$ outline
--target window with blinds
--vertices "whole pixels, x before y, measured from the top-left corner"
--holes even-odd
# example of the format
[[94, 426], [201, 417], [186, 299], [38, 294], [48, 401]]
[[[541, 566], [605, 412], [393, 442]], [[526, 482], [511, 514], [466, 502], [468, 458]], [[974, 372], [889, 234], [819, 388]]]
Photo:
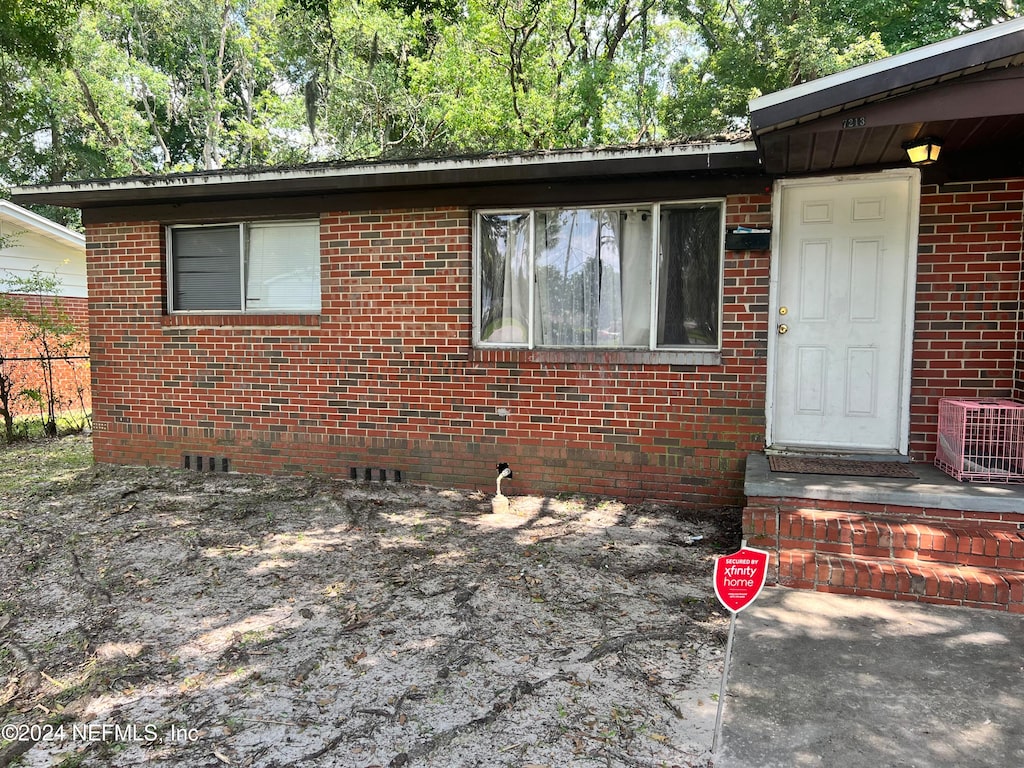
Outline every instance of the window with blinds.
[[170, 227], [168, 239], [169, 307], [171, 312], [320, 312], [320, 268], [319, 225], [317, 221], [290, 222], [247, 223]]

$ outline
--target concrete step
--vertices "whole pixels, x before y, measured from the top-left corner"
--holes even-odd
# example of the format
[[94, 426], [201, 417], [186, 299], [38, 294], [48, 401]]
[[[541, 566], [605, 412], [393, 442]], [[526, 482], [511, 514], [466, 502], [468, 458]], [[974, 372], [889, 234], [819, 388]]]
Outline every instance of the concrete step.
[[777, 554], [778, 583], [796, 588], [881, 598], [963, 606], [1024, 613], [1024, 573], [1019, 572], [900, 559], [845, 556], [803, 549], [786, 549]]

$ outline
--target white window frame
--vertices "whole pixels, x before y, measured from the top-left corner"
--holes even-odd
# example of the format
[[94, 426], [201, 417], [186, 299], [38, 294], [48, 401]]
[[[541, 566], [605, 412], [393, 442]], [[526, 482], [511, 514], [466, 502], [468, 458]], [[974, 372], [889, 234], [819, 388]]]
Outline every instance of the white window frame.
[[[539, 350], [562, 349], [577, 351], [602, 351], [719, 352], [722, 348], [726, 219], [726, 199], [718, 197], [653, 202], [634, 202], [604, 205], [570, 204], [547, 206], [478, 209], [473, 213], [473, 249], [472, 334], [474, 346], [483, 349], [506, 349]], [[535, 216], [538, 212], [568, 209], [589, 210], [624, 210], [634, 208], [650, 208], [655, 224], [652, 229], [650, 324], [648, 347], [626, 346], [537, 346], [534, 341], [536, 280], [535, 273]], [[715, 203], [720, 209], [718, 260], [718, 291], [716, 345], [657, 345], [658, 332], [659, 265], [662, 208], [702, 205]], [[480, 228], [481, 217], [489, 215], [525, 215], [529, 217], [529, 267], [530, 279], [528, 301], [529, 322], [527, 332], [527, 341], [518, 343], [481, 341]]]
[[[168, 313], [182, 315], [219, 315], [298, 314], [319, 315], [322, 311], [322, 296], [316, 308], [292, 309], [271, 308], [267, 309], [247, 308], [247, 283], [249, 262], [248, 229], [253, 226], [279, 226], [316, 225], [319, 232], [319, 218], [313, 219], [295, 219], [260, 221], [224, 221], [199, 224], [184, 224], [166, 225], [165, 230], [165, 267], [167, 288], [166, 297]], [[238, 231], [239, 243], [239, 309], [179, 309], [174, 306], [175, 287], [174, 278], [173, 232], [177, 230], [236, 227]], [[317, 261], [321, 258], [320, 245], [317, 237]], [[322, 264], [318, 279], [322, 290]]]

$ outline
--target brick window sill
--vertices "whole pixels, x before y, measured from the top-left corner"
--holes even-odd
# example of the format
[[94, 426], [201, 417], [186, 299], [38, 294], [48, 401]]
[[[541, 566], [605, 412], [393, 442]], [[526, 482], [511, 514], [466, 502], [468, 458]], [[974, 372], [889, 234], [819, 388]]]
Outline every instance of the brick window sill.
[[267, 314], [179, 314], [163, 315], [162, 320], [163, 327], [271, 327], [291, 326], [310, 327], [320, 327], [320, 314], [287, 314], [269, 313]]
[[716, 366], [721, 365], [722, 356], [720, 351], [710, 350], [593, 350], [567, 349], [537, 349], [476, 347], [470, 351], [469, 360], [473, 362], [497, 362], [601, 365], [661, 365]]

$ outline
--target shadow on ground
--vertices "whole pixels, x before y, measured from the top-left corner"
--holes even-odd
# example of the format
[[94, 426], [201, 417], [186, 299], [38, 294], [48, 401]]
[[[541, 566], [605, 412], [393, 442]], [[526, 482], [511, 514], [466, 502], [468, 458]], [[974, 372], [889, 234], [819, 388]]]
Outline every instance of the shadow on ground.
[[553, 498], [513, 497], [510, 514], [492, 514], [489, 497], [473, 492], [305, 478], [275, 478], [200, 474], [153, 468], [98, 467], [67, 471], [52, 483], [12, 483], [0, 490], [0, 716], [22, 730], [3, 732], [0, 765], [49, 766], [359, 766], [687, 766], [708, 765], [727, 624], [710, 587], [714, 555], [738, 547], [738, 510], [690, 511], [580, 497]]
[[776, 589], [764, 590], [756, 603], [739, 615], [726, 700], [722, 747], [714, 763], [717, 768], [832, 766], [844, 768], [1001, 768], [1024, 765], [1024, 615]]

